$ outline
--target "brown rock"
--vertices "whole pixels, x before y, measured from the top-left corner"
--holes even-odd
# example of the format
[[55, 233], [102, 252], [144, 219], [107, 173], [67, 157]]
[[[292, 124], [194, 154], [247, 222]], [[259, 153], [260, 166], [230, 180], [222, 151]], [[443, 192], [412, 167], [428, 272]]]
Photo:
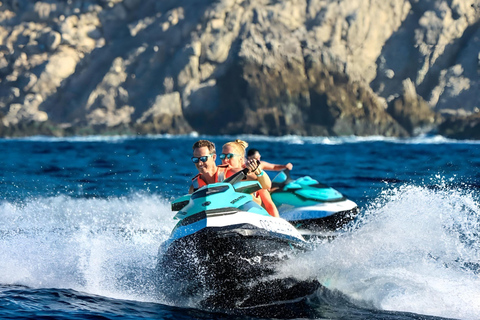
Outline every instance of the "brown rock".
[[437, 115], [421, 97], [417, 95], [414, 85], [410, 78], [403, 81], [403, 92], [402, 96], [392, 101], [387, 110], [390, 115], [411, 135], [417, 134], [423, 132], [432, 130], [433, 126], [439, 123], [440, 119], [439, 115]]
[[480, 113], [476, 113], [471, 115], [465, 116], [446, 116], [446, 120], [440, 125], [438, 129], [438, 133], [447, 137], [457, 139], [473, 139], [480, 140]]

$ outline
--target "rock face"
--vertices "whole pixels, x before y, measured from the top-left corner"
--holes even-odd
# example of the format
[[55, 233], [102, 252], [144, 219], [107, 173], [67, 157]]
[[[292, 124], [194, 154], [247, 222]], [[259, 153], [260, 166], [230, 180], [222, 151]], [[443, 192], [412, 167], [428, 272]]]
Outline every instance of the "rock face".
[[407, 79], [402, 82], [403, 88], [403, 92], [401, 96], [393, 101], [388, 107], [387, 112], [404, 128], [405, 128], [410, 135], [415, 135], [423, 132], [427, 132], [431, 130], [442, 121], [441, 116], [435, 113], [423, 99], [417, 95], [415, 87], [413, 83], [410, 79]]
[[0, 136], [41, 134], [178, 133], [232, 134], [245, 133], [276, 135], [362, 135], [409, 136], [432, 130], [452, 135], [466, 117], [441, 117], [441, 113], [475, 115], [480, 105], [480, 2], [476, 0], [343, 0], [339, 1], [327, 0], [184, 0], [80, 0], [58, 1], [9, 0], [0, 5]]
[[438, 130], [440, 134], [450, 138], [459, 139], [473, 139], [480, 140], [480, 114], [476, 113], [468, 116], [463, 115], [459, 116], [453, 116], [451, 115], [447, 116], [445, 121], [440, 125]]

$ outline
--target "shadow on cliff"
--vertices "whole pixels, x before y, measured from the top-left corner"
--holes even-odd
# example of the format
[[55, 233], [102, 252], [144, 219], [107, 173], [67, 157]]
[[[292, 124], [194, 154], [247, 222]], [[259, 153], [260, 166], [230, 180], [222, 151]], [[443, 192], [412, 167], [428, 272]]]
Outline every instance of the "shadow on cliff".
[[[377, 67], [377, 77], [370, 83], [370, 87], [379, 95], [390, 100], [392, 96], [396, 97], [401, 94], [402, 80], [409, 78], [415, 81], [418, 71], [421, 66], [421, 55], [415, 47], [415, 29], [419, 28], [418, 20], [424, 14], [425, 10], [417, 10], [413, 9], [403, 22], [398, 31], [394, 33], [386, 42], [379, 57], [376, 62]], [[387, 74], [386, 70], [392, 70], [394, 73], [393, 77]], [[414, 8], [413, 2], [411, 7]]]
[[[422, 29], [419, 23], [420, 18], [424, 15], [426, 11], [431, 9], [422, 4], [415, 1], [410, 1], [412, 9], [400, 28], [392, 36], [385, 44], [379, 57], [376, 62], [378, 67], [377, 77], [369, 84], [375, 92], [389, 101], [401, 94], [403, 80], [410, 78], [414, 83], [418, 82], [419, 74], [425, 59], [431, 60], [431, 54], [428, 58], [421, 54], [415, 44], [415, 33], [417, 29]], [[442, 71], [456, 64], [460, 63], [465, 71], [465, 75], [469, 78], [468, 73], [477, 70], [472, 70], [471, 65], [467, 65], [465, 61], [470, 60], [473, 66], [477, 64], [472, 60], [479, 58], [473, 56], [468, 59], [464, 59], [462, 63], [459, 58], [463, 54], [463, 50], [468, 44], [473, 42], [472, 39], [480, 28], [480, 21], [466, 28], [463, 33], [462, 37], [455, 39], [445, 46], [444, 50], [435, 61], [428, 69], [420, 83], [416, 85], [417, 92], [421, 97], [427, 101], [431, 98], [432, 91], [439, 83]], [[452, 10], [453, 20], [461, 18]], [[393, 71], [393, 74], [389, 74], [389, 70]]]
[[244, 133], [245, 109], [251, 104], [248, 100], [248, 84], [243, 77], [243, 68], [238, 57], [239, 50], [242, 40], [238, 38], [232, 43], [226, 59], [209, 78], [215, 79], [216, 83], [215, 87], [206, 87], [191, 95], [189, 99], [207, 99], [204, 108], [193, 113], [186, 113], [185, 117], [194, 130], [207, 134], [239, 134]]
[[[461, 65], [463, 71], [462, 75], [470, 79], [478, 79], [479, 66], [478, 61], [478, 48], [469, 51], [465, 49], [469, 46], [468, 45], [477, 42], [473, 39], [480, 34], [480, 21], [466, 28], [461, 37], [456, 39], [444, 47], [444, 53], [438, 57], [427, 73], [423, 82], [418, 87], [419, 94], [426, 99], [429, 99], [432, 92], [439, 83], [442, 77], [442, 72], [457, 64]], [[464, 91], [459, 93], [455, 100], [463, 102], [458, 104], [464, 109], [471, 111], [478, 105], [471, 99], [462, 100], [462, 94], [472, 94], [468, 91]], [[447, 105], [440, 100], [436, 106], [436, 110], [439, 111], [444, 108], [454, 109], [458, 106]], [[469, 106], [465, 103], [469, 101]]]
[[[77, 65], [75, 72], [62, 82], [61, 88], [42, 103], [40, 109], [48, 113], [52, 122], [71, 122], [75, 126], [88, 126], [86, 115], [91, 110], [87, 110], [88, 104], [92, 94], [100, 86], [111, 69], [114, 61], [118, 57], [122, 58], [125, 64], [126, 79], [119, 84], [128, 94], [127, 101], [122, 102], [134, 107], [131, 124], [142, 114], [151, 107], [157, 96], [166, 92], [163, 80], [177, 70], [181, 69], [186, 65], [172, 65], [181, 62], [175, 55], [179, 48], [190, 42], [190, 32], [196, 25], [211, 1], [203, 0], [190, 1], [188, 5], [183, 6], [185, 18], [165, 31], [161, 30], [161, 24], [166, 19], [168, 11], [176, 8], [179, 4], [172, 0], [157, 2], [152, 0], [143, 2], [138, 10], [129, 13], [128, 22], [134, 22], [141, 19], [150, 18], [156, 21], [132, 36], [125, 21], [114, 21], [110, 26], [104, 26], [105, 45], [95, 49], [89, 54], [85, 55]], [[92, 97], [100, 103], [93, 107], [108, 108], [108, 105], [102, 105], [102, 97]], [[114, 92], [112, 99], [117, 103], [118, 98]], [[123, 106], [116, 103], [110, 106], [114, 108]], [[176, 39], [175, 44], [167, 40]]]

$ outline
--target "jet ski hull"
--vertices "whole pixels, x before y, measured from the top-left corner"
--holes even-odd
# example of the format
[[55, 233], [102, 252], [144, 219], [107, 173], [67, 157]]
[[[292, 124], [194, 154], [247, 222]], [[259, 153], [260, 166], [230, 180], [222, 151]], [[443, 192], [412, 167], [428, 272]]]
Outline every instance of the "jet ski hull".
[[[218, 227], [205, 227], [200, 230], [174, 240], [160, 249], [159, 261], [157, 271], [161, 284], [161, 290], [164, 297], [173, 302], [178, 303], [177, 299], [184, 299], [190, 297], [208, 297], [210, 302], [218, 300], [219, 295], [221, 303], [233, 305], [238, 298], [239, 292], [246, 292], [245, 286], [254, 281], [265, 278], [274, 274], [276, 264], [296, 252], [307, 249], [305, 243], [291, 238], [274, 236], [264, 229], [248, 223]], [[236, 292], [236, 296], [231, 295]]]
[[293, 207], [288, 205], [280, 205], [278, 208], [281, 217], [288, 221], [298, 229], [300, 230], [305, 229], [313, 231], [331, 231], [340, 229], [355, 219], [358, 214], [358, 206], [354, 202], [347, 199], [342, 200], [344, 201], [332, 203], [320, 203], [313, 205], [297, 207]]
[[[309, 245], [298, 231], [286, 220], [270, 216], [264, 209], [254, 202], [250, 194], [255, 191], [252, 186], [259, 188], [258, 182], [245, 181], [232, 184], [220, 183], [209, 185], [200, 189], [191, 195], [179, 198], [172, 205], [178, 212], [175, 217], [180, 219], [167, 241], [162, 244], [159, 251], [159, 259], [156, 272], [159, 280], [159, 295], [174, 304], [181, 305], [185, 300], [190, 301], [200, 299], [193, 304], [206, 303], [211, 308], [235, 308], [242, 301], [251, 301], [252, 287], [261, 288], [257, 285], [275, 273], [278, 262], [288, 258], [293, 254], [307, 249]], [[288, 282], [281, 282], [284, 289], [298, 287]], [[279, 289], [279, 294], [284, 290]]]

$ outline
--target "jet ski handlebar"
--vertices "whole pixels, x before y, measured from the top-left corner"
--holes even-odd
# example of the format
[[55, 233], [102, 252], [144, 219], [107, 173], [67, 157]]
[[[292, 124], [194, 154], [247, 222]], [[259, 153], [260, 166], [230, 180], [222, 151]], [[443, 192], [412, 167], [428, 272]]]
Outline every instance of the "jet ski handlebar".
[[[189, 202], [192, 195], [188, 194], [181, 197], [173, 201], [171, 204], [172, 211], [179, 211], [186, 206]], [[245, 177], [246, 177], [250, 169], [246, 168], [242, 170], [237, 172], [233, 175], [223, 181], [225, 183], [229, 183], [233, 185], [241, 181]], [[248, 193], [250, 193], [258, 190], [254, 190]], [[242, 190], [248, 190], [244, 188], [243, 188]], [[243, 192], [245, 191], [241, 191], [239, 192]]]
[[230, 177], [224, 180], [225, 183], [229, 183], [233, 185], [241, 180], [246, 177], [250, 169], [246, 168], [240, 171], [239, 171]]

